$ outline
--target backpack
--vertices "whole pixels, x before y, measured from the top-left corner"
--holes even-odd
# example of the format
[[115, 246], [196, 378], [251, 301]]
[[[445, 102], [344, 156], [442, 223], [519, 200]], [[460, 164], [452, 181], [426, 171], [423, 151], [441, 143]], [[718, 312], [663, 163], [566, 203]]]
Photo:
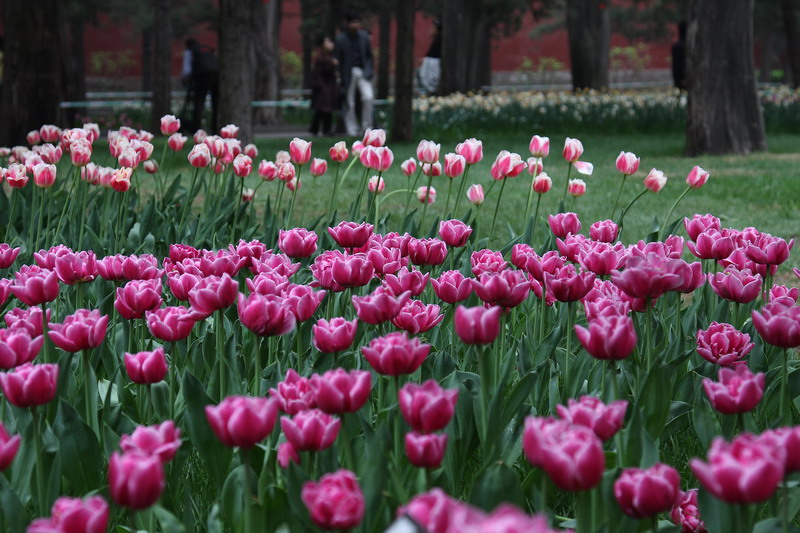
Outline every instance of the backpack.
[[201, 74], [216, 73], [218, 70], [218, 65], [216, 55], [214, 49], [206, 45], [200, 45], [192, 52], [192, 74]]

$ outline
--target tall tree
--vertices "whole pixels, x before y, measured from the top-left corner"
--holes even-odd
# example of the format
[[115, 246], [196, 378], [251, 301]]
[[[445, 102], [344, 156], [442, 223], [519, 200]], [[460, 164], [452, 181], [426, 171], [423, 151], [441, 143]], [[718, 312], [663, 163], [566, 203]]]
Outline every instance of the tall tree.
[[412, 129], [413, 123], [412, 119], [414, 58], [414, 20], [416, 11], [413, 0], [397, 1], [396, 14], [395, 87], [394, 118], [391, 133], [393, 141], [411, 141], [413, 133]]
[[799, 0], [781, 0], [781, 5], [784, 23], [784, 27], [786, 38], [786, 49], [789, 53], [787, 54], [790, 66], [791, 74], [791, 82], [794, 88], [800, 88], [800, 17], [798, 17], [798, 11], [800, 4]]
[[[255, 100], [279, 100], [281, 79], [279, 37], [279, 32], [281, 16], [281, 0], [272, 0], [268, 3], [263, 3], [256, 8], [256, 16], [254, 20], [256, 63], [256, 77]], [[261, 122], [274, 123], [280, 118], [280, 108], [261, 108], [258, 112], [258, 118]]]
[[611, 32], [609, 5], [608, 0], [566, 0], [566, 19], [568, 32], [573, 89], [599, 89], [607, 87], [609, 83], [609, 55]]
[[377, 99], [384, 99], [388, 98], [389, 91], [390, 69], [391, 58], [390, 57], [390, 31], [391, 25], [392, 5], [385, 5], [379, 14], [379, 51], [377, 75]]
[[491, 84], [491, 35], [493, 22], [488, 11], [489, 5], [488, 0], [445, 0], [443, 4], [442, 24], [442, 57], [440, 90], [442, 94], [480, 90], [482, 86]]
[[171, 33], [170, 0], [152, 0], [154, 19], [159, 22], [154, 25], [152, 30], [153, 38], [152, 88], [151, 127], [154, 131], [158, 131], [161, 117], [171, 112], [171, 88], [170, 84], [171, 68]]
[[231, 123], [240, 127], [239, 135], [243, 142], [250, 142], [252, 138], [252, 103], [255, 92], [255, 61], [253, 21], [255, 20], [256, 9], [263, 0], [220, 0], [219, 17], [219, 105], [217, 112], [218, 123], [223, 124]]
[[3, 17], [5, 33], [4, 68], [2, 94], [2, 115], [0, 119], [0, 143], [6, 146], [24, 142], [27, 132], [46, 123], [60, 123], [59, 105], [65, 93], [62, 55], [53, 52], [62, 49], [67, 40], [63, 34], [64, 25], [59, 23], [59, 13], [62, 13], [60, 0], [43, 0], [35, 2], [3, 1]]
[[757, 90], [753, 46], [753, 0], [730, 2], [726, 0], [690, 0], [687, 33], [687, 78], [688, 82], [687, 135], [686, 153], [691, 156], [703, 153], [721, 154], [760, 151], [767, 147], [762, 113]]

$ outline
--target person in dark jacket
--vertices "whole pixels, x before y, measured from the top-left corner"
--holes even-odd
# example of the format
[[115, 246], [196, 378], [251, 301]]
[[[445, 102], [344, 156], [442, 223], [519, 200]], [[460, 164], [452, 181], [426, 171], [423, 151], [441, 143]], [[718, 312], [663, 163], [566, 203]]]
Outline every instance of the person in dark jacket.
[[674, 85], [677, 89], [687, 90], [686, 81], [686, 37], [687, 25], [685, 21], [681, 21], [678, 25], [679, 39], [672, 46], [672, 70]]
[[184, 56], [182, 77], [187, 80], [192, 94], [193, 107], [191, 125], [191, 129], [202, 128], [202, 117], [207, 96], [211, 96], [212, 109], [211, 130], [217, 131], [216, 118], [218, 87], [218, 63], [214, 49], [209, 46], [201, 44], [193, 39], [187, 39], [186, 44], [186, 52]]
[[346, 17], [347, 24], [346, 30], [337, 35], [335, 43], [335, 56], [339, 65], [342, 88], [345, 94], [344, 113], [345, 124], [348, 136], [358, 136], [359, 132], [355, 115], [355, 99], [356, 89], [361, 95], [361, 132], [372, 127], [373, 109], [373, 89], [371, 81], [374, 74], [373, 58], [369, 34], [361, 28], [361, 19], [359, 15], [354, 13], [349, 13]]
[[338, 107], [337, 66], [338, 62], [333, 55], [334, 43], [329, 37], [325, 37], [320, 40], [311, 78], [312, 87], [311, 108], [313, 112], [310, 133], [314, 135], [318, 134], [322, 125], [322, 134], [327, 136], [332, 134], [331, 125], [332, 112]]

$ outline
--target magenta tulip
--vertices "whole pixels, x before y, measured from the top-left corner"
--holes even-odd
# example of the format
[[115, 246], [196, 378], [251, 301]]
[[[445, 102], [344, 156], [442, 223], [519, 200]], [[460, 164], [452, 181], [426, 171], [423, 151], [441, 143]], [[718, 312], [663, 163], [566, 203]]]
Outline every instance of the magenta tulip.
[[123, 435], [120, 439], [120, 447], [124, 453], [137, 451], [146, 455], [158, 457], [162, 463], [168, 463], [174, 458], [182, 444], [180, 437], [181, 431], [170, 419], [160, 424], [152, 426], [139, 426], [129, 435]]
[[455, 219], [454, 220], [440, 221], [439, 228], [439, 236], [449, 247], [461, 247], [465, 246], [473, 231], [471, 227], [459, 220]]
[[341, 368], [337, 368], [326, 372], [322, 375], [314, 374], [309, 381], [314, 390], [317, 407], [324, 412], [331, 414], [339, 414], [356, 412], [361, 409], [368, 399], [371, 392], [371, 375], [369, 371], [355, 370], [347, 371]]
[[678, 500], [680, 489], [680, 477], [677, 471], [672, 467], [661, 463], [657, 463], [648, 469], [632, 468], [624, 469], [621, 475], [614, 483], [614, 495], [623, 512], [629, 516], [636, 518], [650, 517], [671, 509]]
[[719, 369], [719, 381], [715, 382], [707, 378], [703, 379], [703, 387], [712, 406], [718, 411], [724, 414], [735, 414], [748, 412], [754, 409], [762, 399], [765, 385], [765, 375], [761, 373], [755, 375], [744, 365], [739, 365], [735, 369], [723, 368]]
[[581, 227], [581, 223], [576, 213], [569, 212], [548, 216], [548, 220], [551, 231], [557, 237], [564, 239], [569, 234], [579, 234]]
[[398, 296], [407, 291], [414, 297], [419, 296], [423, 292], [427, 285], [430, 278], [430, 274], [422, 272], [416, 269], [412, 269], [402, 268], [394, 274], [386, 275], [383, 281], [383, 286], [389, 288], [392, 293]]
[[283, 253], [292, 258], [302, 258], [309, 257], [316, 252], [318, 237], [316, 233], [302, 228], [296, 228], [289, 230], [279, 230], [278, 246]]
[[303, 502], [309, 511], [312, 521], [319, 527], [326, 530], [347, 530], [357, 527], [362, 521], [365, 510], [365, 501], [363, 493], [354, 474], [346, 470], [340, 470], [322, 476], [318, 483], [310, 481], [303, 485], [301, 496]]
[[417, 338], [410, 338], [406, 332], [396, 332], [372, 339], [368, 345], [361, 348], [362, 353], [376, 372], [385, 375], [395, 376], [414, 373], [421, 365], [430, 352], [431, 346], [423, 343]]
[[697, 330], [697, 351], [704, 359], [721, 366], [736, 366], [746, 363], [743, 359], [754, 347], [754, 343], [750, 342], [750, 336], [725, 323], [712, 322], [706, 330]]
[[342, 421], [318, 409], [308, 409], [295, 414], [292, 418], [286, 417], [281, 418], [281, 427], [287, 439], [297, 451], [319, 451], [329, 448], [337, 438]]
[[681, 492], [671, 511], [670, 516], [673, 523], [681, 528], [681, 533], [708, 533], [705, 525], [700, 516], [698, 500], [698, 489], [690, 489], [689, 491]]
[[592, 240], [609, 243], [613, 243], [616, 239], [619, 231], [618, 225], [611, 220], [601, 220], [593, 223], [590, 227], [590, 236]]
[[444, 315], [440, 312], [441, 308], [435, 304], [425, 304], [418, 300], [409, 300], [403, 307], [396, 316], [392, 319], [392, 323], [398, 328], [407, 332], [413, 335], [426, 332], [442, 322]]
[[29, 306], [35, 306], [55, 300], [59, 292], [59, 286], [57, 276], [55, 272], [51, 270], [47, 270], [34, 265], [24, 265], [15, 274], [14, 279], [14, 283], [10, 286], [10, 290], [14, 295], [18, 299]]
[[329, 320], [321, 319], [312, 327], [312, 331], [313, 337], [312, 341], [316, 349], [324, 353], [334, 353], [346, 350], [351, 346], [354, 340], [357, 328], [357, 320], [348, 321], [341, 317], [334, 317]]
[[488, 272], [481, 274], [477, 280], [473, 280], [473, 289], [479, 298], [488, 305], [506, 308], [512, 308], [518, 306], [526, 299], [530, 292], [530, 283], [524, 272], [517, 270], [506, 270], [496, 273]]
[[598, 398], [590, 396], [582, 396], [578, 401], [568, 398], [568, 406], [556, 405], [557, 414], [563, 419], [571, 423], [587, 427], [593, 431], [602, 441], [607, 441], [617, 433], [623, 424], [628, 402], [624, 400], [620, 400], [605, 404]]
[[6, 373], [0, 373], [0, 386], [9, 403], [22, 408], [42, 405], [50, 402], [55, 396], [59, 371], [58, 365], [52, 364], [37, 364], [25, 363]]
[[290, 415], [294, 415], [302, 411], [316, 407], [315, 391], [312, 387], [309, 379], [300, 376], [295, 370], [291, 368], [287, 370], [284, 381], [278, 383], [276, 388], [270, 388], [270, 397], [276, 400], [278, 407], [281, 411]]
[[433, 238], [425, 239], [411, 239], [408, 246], [408, 255], [410, 260], [413, 264], [422, 266], [427, 265], [435, 266], [443, 263], [448, 253], [445, 241]]
[[191, 306], [192, 314], [197, 320], [209, 317], [213, 312], [227, 308], [237, 301], [238, 289], [238, 282], [232, 279], [230, 275], [226, 273], [220, 277], [216, 276], [210, 276], [202, 279], [190, 290], [188, 295]]
[[410, 298], [410, 291], [405, 292], [395, 297], [389, 290], [379, 287], [371, 294], [363, 297], [355, 296], [352, 297], [352, 303], [356, 310], [356, 314], [360, 320], [369, 324], [381, 324], [395, 317]]
[[109, 461], [108, 475], [109, 483], [109, 492], [117, 505], [135, 510], [140, 510], [148, 508], [157, 502], [161, 495], [165, 486], [164, 472], [161, 461], [157, 456], [150, 456], [137, 451], [120, 454], [114, 451]]
[[447, 444], [447, 434], [443, 433], [437, 434], [421, 434], [414, 432], [410, 432], [405, 434], [405, 451], [410, 463], [415, 467], [431, 469], [438, 468], [442, 463]]
[[165, 353], [163, 348], [158, 348], [153, 351], [144, 351], [132, 354], [128, 353], [124, 353], [124, 364], [129, 377], [134, 383], [141, 384], [150, 384], [162, 381], [167, 376], [168, 368]]
[[462, 306], [458, 306], [455, 313], [454, 322], [454, 328], [456, 333], [464, 344], [491, 344], [496, 339], [500, 332], [500, 316], [503, 308], [497, 307], [486, 308], [482, 306], [469, 308]]
[[122, 317], [129, 320], [142, 318], [146, 311], [151, 311], [159, 308], [162, 303], [162, 285], [160, 279], [149, 279], [147, 280], [134, 280], [130, 281], [123, 286], [116, 289], [116, 298], [114, 302], [114, 307]]
[[0, 423], [0, 472], [4, 471], [10, 466], [18, 451], [20, 445], [21, 439], [20, 435], [11, 436], [7, 431], [1, 420]]
[[281, 336], [295, 329], [296, 319], [291, 309], [284, 302], [283, 298], [273, 295], [263, 295], [255, 293], [246, 297], [239, 292], [237, 307], [238, 315], [243, 325], [259, 336]]
[[[0, 370], [8, 370], [17, 367], [26, 363], [30, 363], [38, 354], [43, 344], [44, 338], [40, 335], [33, 337], [31, 331], [22, 325], [17, 326], [5, 329], [0, 329]], [[41, 329], [41, 321], [38, 329]]]
[[611, 315], [597, 317], [590, 321], [588, 330], [580, 325], [575, 325], [575, 334], [586, 351], [594, 358], [603, 360], [608, 359], [614, 360], [627, 358], [633, 351], [637, 343], [637, 337], [632, 320], [629, 316]]
[[760, 292], [762, 285], [762, 280], [760, 275], [754, 274], [748, 270], [741, 271], [729, 266], [724, 272], [708, 275], [708, 281], [715, 293], [721, 298], [738, 303], [747, 303], [751, 302], [757, 298]]
[[497, 273], [504, 271], [508, 267], [508, 263], [504, 258], [502, 252], [487, 249], [475, 251], [470, 255], [470, 260], [471, 270], [474, 276], [478, 277], [486, 272]]
[[217, 437], [224, 445], [230, 447], [251, 448], [266, 438], [272, 431], [276, 423], [278, 412], [277, 400], [261, 397], [230, 396], [223, 399], [218, 406], [205, 406], [206, 419]]
[[337, 244], [343, 248], [347, 249], [358, 248], [365, 245], [373, 233], [373, 225], [365, 223], [360, 224], [353, 222], [348, 222], [342, 221], [337, 226], [328, 228], [328, 232]]
[[768, 304], [757, 311], [752, 311], [752, 322], [760, 336], [769, 344], [783, 348], [792, 348], [800, 346], [800, 307], [795, 305], [789, 306], [780, 301]]
[[557, 300], [561, 302], [570, 302], [577, 301], [584, 297], [593, 286], [596, 276], [594, 273], [583, 271], [577, 271], [573, 265], [568, 264], [555, 271], [555, 274], [545, 273], [544, 278], [547, 289], [553, 296]]
[[430, 280], [436, 296], [443, 301], [450, 304], [454, 304], [465, 300], [472, 294], [473, 288], [471, 279], [463, 276], [460, 271], [454, 270], [443, 272], [438, 279], [434, 278]]
[[453, 417], [458, 396], [458, 389], [444, 389], [434, 380], [429, 380], [420, 385], [409, 383], [403, 386], [398, 393], [398, 398], [400, 410], [407, 424], [416, 431], [422, 433], [429, 433], [441, 430], [448, 424]]
[[195, 320], [191, 315], [191, 310], [185, 307], [178, 306], [176, 307], [167, 307], [146, 312], [145, 315], [148, 329], [154, 337], [166, 342], [174, 342], [188, 338], [195, 324]]

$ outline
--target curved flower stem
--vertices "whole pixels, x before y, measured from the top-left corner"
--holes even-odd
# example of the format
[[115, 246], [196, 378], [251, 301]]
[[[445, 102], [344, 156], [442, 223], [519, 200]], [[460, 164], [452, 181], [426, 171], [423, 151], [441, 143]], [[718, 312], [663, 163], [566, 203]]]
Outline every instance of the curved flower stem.
[[[370, 194], [370, 197], [368, 201], [367, 210], [366, 220], [368, 220], [373, 207], [377, 199], [378, 189], [378, 185], [382, 177], [382, 172], [384, 171], [379, 171], [377, 176], [378, 178], [378, 184], [376, 184], [376, 189], [374, 193], [369, 191], [369, 179], [367, 182], [366, 194]], [[377, 221], [374, 227], [377, 231]], [[375, 216], [376, 221], [377, 219], [377, 212]]]
[[44, 301], [40, 305], [42, 316], [42, 334], [43, 338], [42, 349], [42, 358], [44, 363], [50, 363], [49, 337], [48, 334], [47, 310]]
[[339, 180], [339, 176], [341, 165], [341, 163], [336, 163], [336, 169], [334, 179], [334, 185], [333, 190], [330, 201], [329, 208], [328, 212], [329, 216], [332, 215], [338, 190]]
[[424, 230], [427, 208], [430, 202], [430, 191], [432, 184], [433, 175], [431, 170], [431, 174], [432, 175], [428, 176], [428, 180], [425, 198], [424, 197], [423, 210], [421, 224], [420, 228], [423, 232]]
[[289, 208], [287, 214], [284, 224], [284, 229], [289, 227], [289, 223], [291, 220], [293, 212], [297, 194], [300, 187], [300, 178], [303, 165], [299, 165], [297, 171], [295, 179], [296, 179], [294, 190], [292, 191], [292, 195]]
[[249, 450], [240, 448], [240, 453], [244, 471], [244, 513], [244, 533], [250, 533], [252, 529], [251, 518], [251, 507], [252, 503], [251, 486], [252, 487], [249, 456]]
[[186, 195], [186, 201], [183, 207], [179, 225], [179, 230], [181, 233], [183, 232], [185, 219], [189, 210], [193, 199], [192, 194], [194, 190], [197, 177], [200, 168], [196, 166], [194, 174], [190, 183], [190, 187]]
[[34, 427], [33, 436], [34, 446], [34, 450], [36, 461], [35, 466], [37, 485], [37, 496], [38, 512], [37, 516], [45, 516], [49, 511], [46, 500], [46, 492], [44, 478], [44, 463], [42, 449], [42, 430], [40, 417], [37, 406], [31, 409], [32, 423]]
[[619, 200], [626, 180], [628, 176], [627, 174], [623, 174], [623, 179], [618, 190], [618, 193], [616, 197], [611, 216], [611, 220], [613, 220], [615, 215]]
[[[414, 180], [414, 182], [411, 188], [412, 193], [416, 191], [417, 185], [422, 172], [422, 165], [420, 165]], [[404, 215], [403, 220], [405, 220], [407, 216], [411, 200], [411, 196], [407, 197], [406, 205], [404, 211]]]
[[17, 194], [16, 193], [16, 189], [12, 189], [9, 194], [10, 198], [10, 202], [9, 217], [6, 225], [3, 242], [8, 242], [9, 229], [14, 222], [16, 202], [15, 202]]
[[450, 218], [448, 210], [450, 200], [452, 191], [452, 183], [454, 178], [449, 178], [448, 189], [445, 206], [444, 212], [448, 219], [449, 218]]
[[572, 165], [571, 163], [568, 163], [568, 170], [565, 185], [564, 191], [562, 199], [562, 203], [566, 202], [567, 190], [568, 192], [569, 181], [571, 173]]
[[461, 201], [464, 195], [464, 190], [466, 186], [469, 173], [470, 169], [472, 165], [466, 165], [465, 171], [462, 177], [462, 180], [458, 191], [455, 205], [453, 213], [457, 218]]
[[497, 217], [505, 186], [508, 178], [504, 178], [502, 181], [501, 187], [494, 213], [491, 228], [490, 226], [489, 242], [490, 244], [493, 237], [495, 225]]
[[64, 203], [54, 235], [53, 234], [54, 239], [58, 238], [59, 233], [60, 234], [65, 214], [66, 214], [67, 207], [72, 205], [72, 197], [75, 187], [75, 183], [80, 181], [80, 171], [79, 167], [75, 167], [75, 178], [71, 181], [67, 199]]
[[[530, 213], [530, 207], [532, 198], [533, 190], [533, 184], [537, 175], [531, 175], [531, 185], [528, 192], [524, 222], [526, 226], [529, 219]], [[541, 158], [537, 158], [534, 169], [538, 169], [538, 166], [541, 161]]]
[[225, 346], [223, 338], [224, 326], [224, 321], [223, 310], [219, 310], [215, 318], [216, 350], [219, 361], [219, 378], [220, 382], [219, 386], [220, 392], [220, 401], [226, 397], [227, 377], [226, 369], [225, 368], [227, 361], [226, 362]]
[[619, 232], [618, 239], [621, 239], [621, 235], [623, 230], [624, 224], [624, 218], [627, 213], [636, 201], [642, 197], [649, 189], [645, 189], [634, 197], [628, 205], [622, 210], [618, 224], [619, 228]]
[[574, 327], [574, 317], [573, 302], [567, 302], [567, 321], [566, 342], [565, 365], [565, 373], [564, 396], [563, 400], [566, 401], [570, 396], [570, 383], [571, 377], [570, 373], [571, 343], [572, 331]]
[[540, 204], [542, 196], [540, 193], [538, 197], [535, 210], [533, 224], [529, 243], [527, 244], [531, 245], [533, 244], [538, 220], [538, 215], [540, 207]]
[[671, 216], [674, 210], [678, 204], [683, 198], [691, 189], [691, 187], [687, 187], [683, 192], [676, 200], [671, 207], [666, 216], [660, 232], [659, 233], [659, 240], [663, 239], [664, 235], [664, 231], [669, 223], [669, 219]]
[[782, 362], [780, 400], [780, 409], [779, 407], [780, 417], [783, 425], [789, 425], [791, 421], [791, 405], [788, 398], [788, 349], [784, 348], [782, 351]]

